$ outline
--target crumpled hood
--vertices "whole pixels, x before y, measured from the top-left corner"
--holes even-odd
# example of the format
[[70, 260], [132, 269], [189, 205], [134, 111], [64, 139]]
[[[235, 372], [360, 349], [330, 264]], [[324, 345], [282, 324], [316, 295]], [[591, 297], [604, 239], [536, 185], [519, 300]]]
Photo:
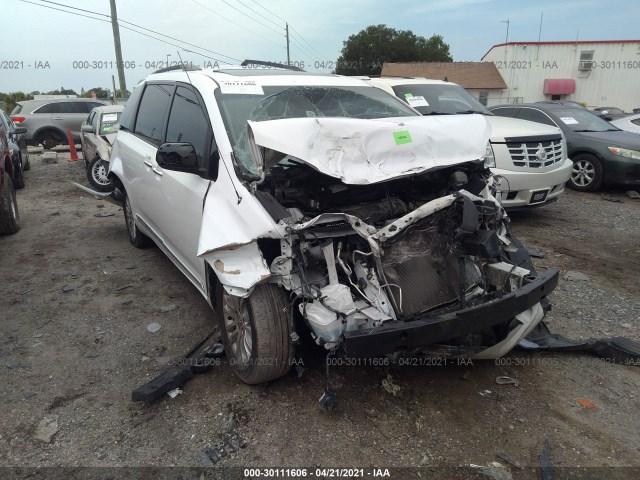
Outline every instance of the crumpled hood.
[[[249, 121], [250, 141], [260, 146], [295, 157], [321, 172], [339, 179], [348, 184], [368, 184], [416, 174], [482, 158], [491, 133], [491, 127], [482, 114], [446, 117], [405, 117], [378, 119], [330, 118], [303, 118], [272, 120], [259, 122]], [[266, 163], [265, 171], [273, 165]]]

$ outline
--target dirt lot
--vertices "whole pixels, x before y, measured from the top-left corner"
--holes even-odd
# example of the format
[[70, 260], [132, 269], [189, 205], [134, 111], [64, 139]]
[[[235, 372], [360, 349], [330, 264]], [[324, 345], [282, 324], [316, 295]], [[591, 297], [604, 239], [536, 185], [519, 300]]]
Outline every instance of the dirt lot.
[[[551, 461], [556, 473], [579, 467], [618, 467], [588, 470], [585, 478], [640, 478], [640, 369], [636, 366], [612, 365], [587, 355], [514, 352], [501, 361], [436, 367], [381, 368], [370, 366], [335, 367], [341, 402], [337, 411], [327, 414], [317, 404], [325, 385], [323, 356], [318, 352], [304, 353], [305, 370], [271, 384], [251, 387], [240, 383], [226, 363], [188, 383], [182, 394], [147, 406], [131, 402], [131, 390], [160, 373], [169, 361], [185, 352], [214, 326], [214, 316], [205, 301], [159, 249], [136, 250], [128, 241], [121, 209], [75, 190], [70, 181], [86, 182], [81, 162], [44, 166], [32, 155], [32, 170], [26, 173], [27, 188], [17, 193], [23, 228], [17, 235], [0, 237], [0, 279], [3, 295], [0, 324], [0, 381], [2, 386], [0, 426], [0, 466], [203, 466], [211, 462], [204, 451], [226, 442], [228, 454], [216, 466], [270, 467], [412, 467], [393, 471], [391, 478], [411, 478], [431, 466], [445, 478], [453, 478], [451, 467], [502, 463], [515, 478], [540, 478], [536, 468], [545, 439], [549, 440]], [[513, 229], [528, 245], [545, 251], [545, 257], [535, 261], [540, 269], [553, 266], [586, 274], [590, 281], [562, 281], [552, 296], [553, 309], [547, 320], [552, 331], [576, 338], [617, 335], [640, 339], [640, 202], [628, 199], [622, 191], [607, 191], [608, 196], [568, 192], [553, 206], [513, 215]], [[397, 397], [387, 392], [381, 384], [388, 375], [400, 389]], [[495, 384], [501, 374], [519, 379], [519, 386]], [[162, 325], [155, 334], [146, 330], [151, 321]], [[505, 454], [524, 469], [509, 464], [498, 456]], [[581, 407], [579, 399], [594, 403], [596, 408]]]

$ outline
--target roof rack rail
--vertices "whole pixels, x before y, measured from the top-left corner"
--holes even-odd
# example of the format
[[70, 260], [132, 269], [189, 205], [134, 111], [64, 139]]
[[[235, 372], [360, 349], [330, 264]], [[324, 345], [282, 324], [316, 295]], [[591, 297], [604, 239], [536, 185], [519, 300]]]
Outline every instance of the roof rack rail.
[[285, 69], [294, 71], [305, 72], [303, 69], [295, 66], [265, 61], [246, 59], [239, 65], [245, 67], [251, 65], [259, 65]]
[[189, 71], [194, 71], [201, 70], [201, 68], [197, 66], [189, 66], [185, 64], [186, 65], [178, 65], [166, 67], [157, 70], [153, 72], [153, 74], [166, 72], [178, 70]]

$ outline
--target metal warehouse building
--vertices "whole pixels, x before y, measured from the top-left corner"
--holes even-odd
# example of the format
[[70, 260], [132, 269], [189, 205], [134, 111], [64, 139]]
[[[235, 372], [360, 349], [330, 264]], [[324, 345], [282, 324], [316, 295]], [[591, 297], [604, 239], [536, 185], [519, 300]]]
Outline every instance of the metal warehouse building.
[[507, 85], [503, 99], [504, 103], [520, 103], [547, 100], [568, 100], [584, 103], [591, 108], [608, 106], [621, 108], [629, 112], [640, 107], [640, 40], [613, 40], [609, 41], [512, 42], [495, 45], [483, 56], [482, 62], [493, 62], [500, 72]]

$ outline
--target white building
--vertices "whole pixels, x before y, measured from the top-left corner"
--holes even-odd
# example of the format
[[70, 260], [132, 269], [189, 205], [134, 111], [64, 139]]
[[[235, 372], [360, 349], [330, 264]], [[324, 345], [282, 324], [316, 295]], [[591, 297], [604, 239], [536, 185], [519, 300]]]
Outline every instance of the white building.
[[482, 62], [493, 62], [498, 69], [507, 85], [504, 95], [504, 103], [525, 103], [546, 100], [570, 100], [586, 104], [589, 108], [602, 107], [618, 107], [629, 112], [640, 107], [640, 40], [613, 40], [609, 41], [512, 42], [495, 45], [482, 57]]

